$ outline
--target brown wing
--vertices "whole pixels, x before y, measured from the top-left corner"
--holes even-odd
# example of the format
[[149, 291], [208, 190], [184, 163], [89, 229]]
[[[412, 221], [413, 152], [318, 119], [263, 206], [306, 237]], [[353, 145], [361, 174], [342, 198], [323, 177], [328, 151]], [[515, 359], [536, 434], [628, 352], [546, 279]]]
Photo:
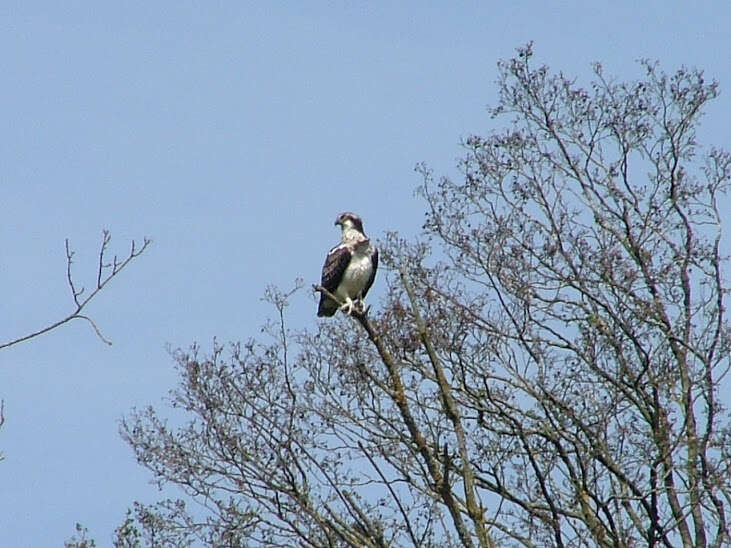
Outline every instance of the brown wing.
[[[352, 254], [350, 248], [346, 245], [341, 244], [332, 249], [328, 254], [324, 265], [322, 271], [321, 285], [331, 293], [335, 292], [350, 261]], [[338, 308], [338, 303], [321, 293], [320, 302], [318, 308], [317, 316], [330, 316], [334, 315]]]
[[374, 282], [378, 265], [378, 251], [374, 246], [373, 251], [371, 257], [372, 267], [372, 271], [370, 277], [365, 285], [361, 295], [364, 298]]

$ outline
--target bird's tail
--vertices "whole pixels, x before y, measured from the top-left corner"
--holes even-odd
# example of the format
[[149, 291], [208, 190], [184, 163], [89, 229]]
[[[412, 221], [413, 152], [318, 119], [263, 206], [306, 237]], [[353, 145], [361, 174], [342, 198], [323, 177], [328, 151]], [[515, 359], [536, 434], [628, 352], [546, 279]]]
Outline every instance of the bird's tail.
[[337, 311], [339, 307], [337, 303], [324, 295], [321, 295], [321, 297], [318, 308], [317, 315], [319, 317], [330, 317], [334, 315]]

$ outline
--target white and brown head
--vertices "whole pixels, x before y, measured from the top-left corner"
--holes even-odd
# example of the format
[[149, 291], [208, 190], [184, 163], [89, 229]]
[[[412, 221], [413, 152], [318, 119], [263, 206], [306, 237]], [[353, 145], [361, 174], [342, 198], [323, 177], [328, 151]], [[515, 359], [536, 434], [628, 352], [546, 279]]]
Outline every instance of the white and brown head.
[[343, 212], [336, 218], [335, 225], [340, 225], [342, 232], [343, 240], [361, 239], [365, 237], [362, 220], [357, 214], [350, 212]]

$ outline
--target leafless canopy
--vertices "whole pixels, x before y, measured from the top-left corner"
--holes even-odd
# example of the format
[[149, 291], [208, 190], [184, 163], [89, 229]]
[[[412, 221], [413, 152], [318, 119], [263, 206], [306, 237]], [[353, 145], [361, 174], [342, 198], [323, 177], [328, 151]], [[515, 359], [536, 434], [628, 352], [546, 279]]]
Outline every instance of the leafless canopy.
[[187, 499], [141, 507], [118, 531], [119, 546], [133, 534], [160, 545], [201, 541], [214, 546], [333, 546], [720, 547], [730, 544], [731, 433], [719, 395], [731, 352], [722, 274], [720, 197], [731, 176], [731, 158], [727, 152], [701, 149], [695, 140], [700, 113], [718, 89], [698, 71], [682, 69], [668, 76], [650, 62], [641, 63], [646, 75], [635, 83], [616, 83], [597, 64], [590, 88], [531, 64], [530, 46], [499, 66], [499, 103], [492, 113], [508, 120], [505, 131], [466, 140], [461, 180], [434, 179], [425, 167], [421, 192], [428, 207], [423, 239], [412, 243], [390, 233], [379, 243], [388, 271], [378, 282], [387, 288], [380, 312], [321, 322], [316, 330], [290, 331], [284, 323], [289, 295], [270, 288], [267, 295], [279, 314], [259, 338], [205, 355], [196, 348], [174, 354], [183, 380], [171, 400], [189, 422], [171, 427], [152, 408], [134, 413], [122, 425], [123, 435], [160, 483], [182, 486]]

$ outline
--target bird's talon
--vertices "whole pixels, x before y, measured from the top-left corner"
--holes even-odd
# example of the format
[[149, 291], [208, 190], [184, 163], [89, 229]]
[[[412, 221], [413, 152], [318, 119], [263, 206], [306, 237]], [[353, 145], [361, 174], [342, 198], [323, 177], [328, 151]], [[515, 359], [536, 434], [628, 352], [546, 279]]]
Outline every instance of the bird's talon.
[[345, 313], [348, 315], [352, 315], [355, 305], [354, 301], [352, 299], [348, 298], [344, 301], [346, 302], [341, 305], [340, 309]]

